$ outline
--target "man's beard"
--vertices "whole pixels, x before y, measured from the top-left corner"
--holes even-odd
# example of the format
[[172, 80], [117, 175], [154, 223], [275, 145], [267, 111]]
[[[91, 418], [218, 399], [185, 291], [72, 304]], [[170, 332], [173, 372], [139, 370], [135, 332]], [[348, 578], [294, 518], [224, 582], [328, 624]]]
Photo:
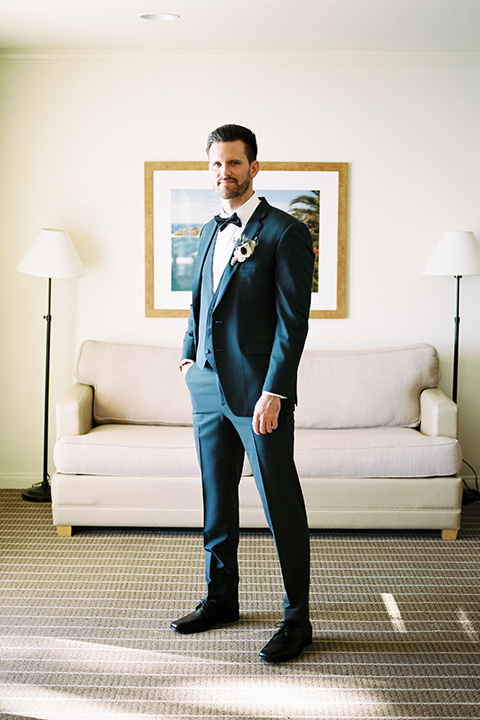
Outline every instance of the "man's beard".
[[218, 194], [222, 199], [226, 199], [230, 200], [241, 196], [249, 189], [251, 182], [251, 172], [249, 169], [248, 175], [243, 183], [240, 184], [237, 179], [233, 179], [233, 183], [226, 186], [218, 183], [216, 189]]

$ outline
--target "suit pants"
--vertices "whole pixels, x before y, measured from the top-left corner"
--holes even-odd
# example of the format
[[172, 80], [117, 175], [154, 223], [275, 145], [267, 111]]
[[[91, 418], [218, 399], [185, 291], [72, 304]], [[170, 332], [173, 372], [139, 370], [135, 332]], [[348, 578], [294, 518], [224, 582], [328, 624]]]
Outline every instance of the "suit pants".
[[293, 457], [294, 413], [280, 414], [278, 428], [270, 434], [256, 436], [252, 428], [252, 417], [236, 417], [227, 405], [217, 374], [207, 365], [203, 370], [195, 363], [187, 372], [185, 378], [192, 400], [194, 433], [198, 458], [201, 469], [204, 509], [205, 576], [208, 590], [206, 600], [220, 604], [238, 604], [239, 577], [237, 555], [239, 536], [239, 508], [238, 489], [246, 451], [250, 462], [267, 520], [275, 541], [285, 587], [284, 606], [284, 620], [304, 623], [308, 618], [308, 605], [310, 562], [309, 532], [303, 496]]

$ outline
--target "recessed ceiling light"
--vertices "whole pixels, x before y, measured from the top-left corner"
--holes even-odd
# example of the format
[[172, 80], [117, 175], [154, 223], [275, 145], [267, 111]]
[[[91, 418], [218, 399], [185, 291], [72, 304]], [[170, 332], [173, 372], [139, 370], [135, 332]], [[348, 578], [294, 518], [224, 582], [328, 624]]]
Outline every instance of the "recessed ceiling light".
[[140, 15], [141, 19], [147, 20], [162, 21], [166, 21], [178, 19], [180, 16], [172, 13], [155, 13], [151, 14], [146, 14]]

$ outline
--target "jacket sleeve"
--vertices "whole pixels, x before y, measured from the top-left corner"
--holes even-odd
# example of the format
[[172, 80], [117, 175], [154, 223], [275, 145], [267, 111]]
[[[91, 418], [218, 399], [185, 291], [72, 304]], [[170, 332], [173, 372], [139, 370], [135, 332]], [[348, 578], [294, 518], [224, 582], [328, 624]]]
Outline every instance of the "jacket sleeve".
[[277, 246], [275, 265], [276, 306], [277, 322], [268, 371], [263, 386], [264, 391], [295, 399], [297, 371], [307, 335], [314, 261], [314, 256], [311, 237], [307, 227], [302, 222], [295, 222], [286, 228]]
[[184, 336], [182, 348], [181, 359], [187, 359], [196, 360], [196, 347], [194, 337], [194, 321], [193, 306], [191, 306], [190, 313], [187, 324], [187, 329]]

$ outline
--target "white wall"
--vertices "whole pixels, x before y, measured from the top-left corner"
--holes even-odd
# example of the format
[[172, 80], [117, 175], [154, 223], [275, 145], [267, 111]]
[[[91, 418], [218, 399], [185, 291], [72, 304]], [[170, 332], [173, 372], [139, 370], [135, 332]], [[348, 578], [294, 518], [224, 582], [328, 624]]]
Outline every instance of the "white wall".
[[[144, 260], [143, 163], [147, 160], [204, 160], [204, 140], [211, 129], [225, 122], [239, 122], [256, 130], [262, 161], [347, 161], [350, 167], [347, 302], [347, 320], [312, 320], [308, 343], [311, 348], [361, 348], [428, 341], [441, 351], [442, 387], [450, 394], [455, 284], [453, 278], [425, 277], [421, 272], [445, 229], [472, 229], [480, 239], [480, 57], [472, 56], [279, 55], [271, 56], [164, 55], [159, 54], [0, 56], [0, 206], [2, 359], [1, 364], [0, 486], [28, 486], [41, 476], [46, 280], [15, 273], [15, 265], [41, 227], [68, 229], [89, 274], [80, 281], [54, 281], [53, 313], [51, 446], [54, 438], [53, 404], [72, 381], [74, 360], [81, 340], [88, 338], [180, 346], [186, 322], [181, 319], [145, 319], [144, 314]], [[480, 401], [480, 277], [465, 277], [462, 282], [460, 387], [460, 438], [466, 459], [480, 470], [477, 415]]]

